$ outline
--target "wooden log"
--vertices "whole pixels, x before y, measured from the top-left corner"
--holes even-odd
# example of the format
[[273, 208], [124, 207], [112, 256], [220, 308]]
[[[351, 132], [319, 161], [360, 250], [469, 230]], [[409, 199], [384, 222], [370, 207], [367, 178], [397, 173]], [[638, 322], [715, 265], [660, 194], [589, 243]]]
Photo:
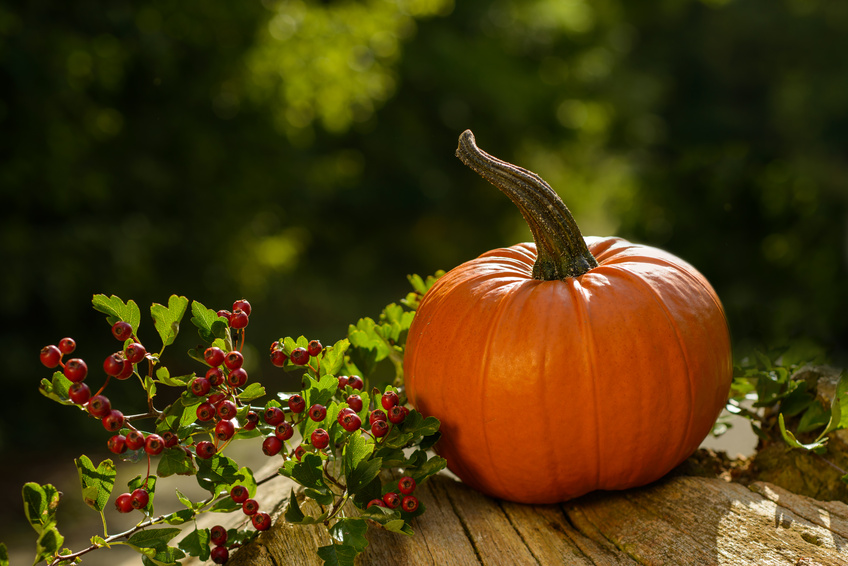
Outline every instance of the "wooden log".
[[[769, 483], [757, 482], [747, 487], [721, 479], [673, 474], [646, 487], [620, 492], [599, 492], [559, 505], [522, 505], [488, 498], [443, 473], [429, 479], [416, 493], [428, 511], [411, 522], [416, 535], [410, 537], [381, 530], [375, 526], [368, 531], [369, 546], [357, 561], [363, 566], [476, 565], [685, 565], [733, 565], [844, 566], [848, 563], [848, 505], [840, 502], [823, 502], [794, 494]], [[263, 510], [272, 510], [277, 524], [248, 545], [231, 554], [230, 566], [321, 565], [316, 549], [331, 542], [323, 526], [291, 526], [281, 519], [293, 483], [280, 476], [260, 488], [258, 499]], [[206, 514], [198, 522], [209, 528], [214, 521], [231, 528], [245, 523], [244, 515], [233, 513], [228, 515]], [[345, 513], [356, 514], [352, 505]], [[273, 465], [263, 472], [273, 473]]]

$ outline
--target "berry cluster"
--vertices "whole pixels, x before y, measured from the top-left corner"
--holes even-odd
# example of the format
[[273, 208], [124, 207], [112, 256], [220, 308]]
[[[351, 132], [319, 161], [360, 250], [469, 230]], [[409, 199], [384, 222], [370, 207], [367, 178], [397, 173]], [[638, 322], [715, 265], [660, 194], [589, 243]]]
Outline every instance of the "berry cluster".
[[418, 499], [412, 494], [416, 488], [416, 481], [410, 476], [404, 476], [397, 482], [397, 491], [389, 491], [384, 494], [381, 499], [376, 498], [372, 500], [367, 504], [366, 509], [375, 506], [385, 507], [393, 509], [400, 507], [405, 512], [411, 513], [417, 510], [419, 505]]
[[242, 299], [234, 302], [232, 307], [232, 311], [224, 310], [218, 310], [217, 315], [226, 319], [230, 328], [238, 330], [244, 329], [249, 324], [249, 316], [251, 313], [251, 304], [246, 300]]
[[288, 361], [297, 366], [307, 366], [312, 358], [316, 357], [323, 351], [323, 347], [320, 341], [316, 340], [311, 340], [305, 348], [301, 346], [293, 348], [290, 352], [286, 352], [284, 345], [278, 341], [272, 342], [270, 357], [272, 364], [278, 367], [284, 367]]

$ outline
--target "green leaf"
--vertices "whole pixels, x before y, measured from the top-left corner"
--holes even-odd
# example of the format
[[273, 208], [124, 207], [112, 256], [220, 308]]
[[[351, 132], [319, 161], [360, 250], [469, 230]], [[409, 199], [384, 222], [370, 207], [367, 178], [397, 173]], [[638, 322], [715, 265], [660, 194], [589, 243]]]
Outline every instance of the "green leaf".
[[360, 489], [368, 484], [378, 476], [382, 466], [382, 459], [376, 458], [360, 461], [354, 470], [347, 475], [347, 487], [349, 492], [353, 493], [357, 493]]
[[191, 520], [195, 517], [195, 512], [191, 509], [183, 509], [169, 514], [164, 517], [164, 522], [171, 525], [180, 525], [185, 523]]
[[825, 448], [825, 442], [820, 441], [820, 439], [810, 444], [804, 444], [798, 441], [792, 432], [786, 429], [782, 412], [779, 416], [779, 425], [782, 437], [788, 445], [794, 448], [798, 448], [810, 451], [818, 451]]
[[843, 373], [838, 381], [831, 404], [831, 416], [827, 426], [820, 438], [829, 433], [835, 430], [848, 427], [848, 374]]
[[175, 488], [175, 492], [179, 501], [186, 507], [189, 509], [196, 509], [194, 502], [179, 490], [180, 489]]
[[162, 420], [158, 423], [156, 428], [157, 432], [169, 431], [176, 431], [195, 422], [197, 418], [197, 405], [204, 399], [193, 395], [190, 391], [184, 391], [181, 396], [180, 400], [173, 403], [165, 410]]
[[41, 532], [37, 540], [36, 547], [36, 562], [42, 560], [48, 560], [57, 554], [61, 548], [64, 541], [64, 537], [59, 532], [53, 523], [45, 525], [45, 529]]
[[154, 325], [162, 340], [164, 346], [172, 345], [179, 331], [179, 324], [187, 308], [188, 298], [171, 294], [169, 298], [167, 307], [157, 303], [153, 304], [150, 309], [151, 315], [154, 321]]
[[55, 522], [55, 515], [60, 499], [60, 493], [53, 485], [49, 484], [41, 485], [34, 482], [27, 482], [22, 489], [22, 494], [25, 514], [30, 524], [37, 533], [41, 534], [48, 526], [52, 527]]
[[344, 545], [353, 547], [357, 553], [363, 552], [368, 545], [368, 541], [364, 536], [367, 530], [367, 524], [363, 519], [356, 517], [347, 517], [339, 520], [330, 528], [329, 532], [332, 537]]
[[193, 316], [191, 322], [198, 328], [198, 332], [202, 340], [207, 343], [212, 343], [216, 338], [225, 339], [228, 328], [226, 319], [222, 317], [218, 317], [217, 312], [207, 308], [202, 304], [194, 300], [191, 305], [191, 311]]
[[180, 533], [182, 529], [170, 528], [162, 528], [160, 529], [147, 529], [135, 532], [127, 541], [127, 543], [138, 548], [155, 548], [163, 546], [167, 546], [168, 542]]
[[338, 341], [332, 346], [323, 350], [320, 359], [320, 375], [335, 375], [343, 368], [346, 353], [351, 343], [346, 338]]
[[50, 399], [66, 405], [75, 405], [68, 399], [68, 392], [72, 383], [64, 375], [62, 371], [55, 371], [51, 380], [42, 379], [40, 383], [39, 390], [41, 394]]
[[178, 544], [178, 548], [185, 552], [188, 555], [197, 557], [202, 561], [207, 560], [210, 555], [210, 547], [211, 537], [209, 529], [200, 529], [196, 528], [182, 539]]
[[96, 468], [87, 456], [83, 455], [74, 461], [79, 473], [83, 499], [87, 505], [96, 511], [102, 512], [111, 494], [116, 478], [116, 469], [112, 460], [108, 459], [103, 461]]
[[306, 453], [300, 462], [293, 460], [286, 461], [284, 467], [280, 469], [280, 473], [295, 480], [296, 482], [305, 487], [314, 489], [321, 492], [327, 491], [327, 487], [324, 481], [322, 463], [322, 459], [317, 454]]
[[446, 468], [447, 461], [443, 458], [438, 456], [433, 456], [427, 460], [421, 465], [413, 470], [409, 471], [411, 476], [415, 479], [417, 484], [420, 485], [426, 481], [431, 476], [436, 474]]
[[107, 315], [107, 320], [111, 326], [120, 320], [130, 324], [134, 334], [136, 334], [141, 320], [140, 309], [132, 299], [125, 303], [118, 297], [114, 295], [107, 297], [103, 294], [93, 295], [92, 303], [93, 307], [98, 311]]
[[285, 518], [288, 523], [305, 525], [306, 524], [314, 524], [321, 521], [321, 519], [305, 515], [300, 508], [293, 488], [290, 493], [289, 502], [285, 514]]
[[226, 491], [229, 486], [240, 480], [244, 479], [237, 464], [231, 459], [220, 454], [216, 454], [208, 459], [198, 459], [197, 481], [201, 488], [216, 494], [223, 490]]
[[263, 397], [266, 393], [265, 389], [260, 383], [253, 382], [246, 387], [237, 397], [242, 401], [247, 402]]
[[355, 548], [345, 545], [338, 545], [334, 544], [332, 545], [320, 547], [317, 551], [318, 556], [324, 560], [324, 566], [354, 566], [356, 555], [358, 554]]
[[831, 411], [822, 406], [820, 402], [813, 402], [802, 415], [797, 428], [797, 433], [803, 433], [815, 430], [828, 424], [831, 418]]
[[160, 477], [167, 477], [173, 475], [193, 475], [197, 473], [197, 469], [191, 456], [181, 448], [174, 447], [164, 449], [158, 465], [156, 474]]
[[174, 377], [170, 376], [169, 370], [165, 367], [159, 367], [155, 373], [156, 379], [165, 385], [175, 387], [186, 387], [197, 375], [193, 373], [188, 375]]
[[359, 431], [355, 431], [350, 436], [343, 450], [345, 473], [355, 470], [362, 460], [366, 459], [373, 453], [375, 446], [373, 442]]
[[0, 566], [9, 566], [9, 559], [7, 547], [4, 543], [0, 543]]

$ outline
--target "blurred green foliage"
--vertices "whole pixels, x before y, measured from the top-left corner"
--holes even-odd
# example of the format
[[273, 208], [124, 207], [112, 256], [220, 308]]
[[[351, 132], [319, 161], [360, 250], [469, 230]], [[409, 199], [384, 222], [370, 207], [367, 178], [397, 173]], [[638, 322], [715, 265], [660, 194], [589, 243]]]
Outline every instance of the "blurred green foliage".
[[[562, 195], [587, 235], [618, 235], [667, 249], [694, 264], [712, 282], [726, 306], [736, 350], [800, 340], [844, 358], [848, 341], [848, 300], [845, 293], [848, 240], [848, 4], [840, 0], [461, 0], [268, 0], [243, 2], [90, 0], [62, 3], [33, 0], [0, 6], [0, 226], [2, 337], [5, 397], [16, 401], [0, 417], [0, 451], [23, 450], [36, 438], [50, 438], [69, 416], [48, 413], [35, 388], [46, 372], [36, 355], [42, 346], [72, 334], [93, 370], [116, 347], [101, 316], [89, 307], [94, 293], [116, 294], [145, 306], [177, 293], [219, 309], [244, 296], [255, 306], [247, 339], [256, 346], [252, 377], [269, 383], [279, 379], [265, 361], [265, 344], [288, 333], [335, 341], [357, 317], [372, 315], [407, 292], [406, 274], [448, 269], [491, 248], [531, 239], [510, 202], [453, 156], [459, 132], [471, 127], [482, 149], [541, 174]], [[73, 425], [101, 434], [80, 415]], [[148, 318], [140, 336], [156, 337]]]

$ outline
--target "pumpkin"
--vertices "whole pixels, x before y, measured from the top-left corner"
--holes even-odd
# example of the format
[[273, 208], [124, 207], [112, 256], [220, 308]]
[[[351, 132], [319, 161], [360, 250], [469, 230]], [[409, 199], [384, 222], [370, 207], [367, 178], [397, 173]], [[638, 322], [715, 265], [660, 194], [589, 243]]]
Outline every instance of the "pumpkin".
[[525, 504], [562, 502], [594, 490], [618, 490], [644, 485], [662, 477], [694, 452], [709, 432], [726, 401], [732, 376], [730, 339], [724, 309], [709, 282], [688, 263], [662, 250], [612, 237], [583, 237], [569, 211], [557, 194], [536, 174], [490, 156], [477, 147], [471, 131], [462, 133], [457, 153], [463, 162], [503, 191], [515, 203], [530, 226], [535, 242], [490, 251], [447, 272], [423, 297], [410, 329], [404, 359], [406, 394], [416, 410], [440, 419], [442, 435], [436, 448], [450, 470], [475, 489], [492, 496]]

